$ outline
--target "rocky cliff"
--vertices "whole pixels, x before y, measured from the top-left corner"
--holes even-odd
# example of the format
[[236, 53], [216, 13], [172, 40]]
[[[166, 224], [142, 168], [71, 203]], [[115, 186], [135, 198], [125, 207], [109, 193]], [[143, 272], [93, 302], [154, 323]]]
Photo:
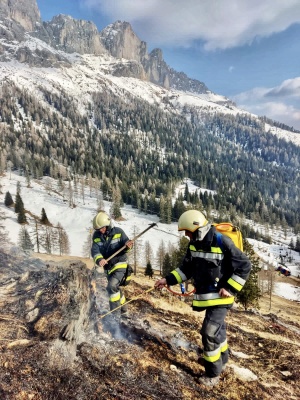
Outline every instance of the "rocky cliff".
[[129, 60], [134, 60], [138, 62], [142, 63], [145, 58], [148, 58], [147, 50], [147, 46], [145, 42], [140, 40], [135, 33], [134, 33], [130, 24], [126, 22], [117, 21], [113, 24], [109, 25], [100, 32], [100, 36], [103, 43], [105, 47], [113, 57], [119, 58], [123, 58]]
[[174, 70], [164, 61], [161, 49], [155, 49], [148, 54], [147, 51], [147, 44], [139, 39], [133, 31], [131, 25], [126, 22], [118, 21], [112, 24], [111, 24], [101, 31], [100, 34], [103, 44], [110, 54], [117, 58], [121, 59], [134, 60], [143, 66], [144, 73], [142, 77], [152, 82], [168, 89], [173, 88], [184, 91], [189, 91], [197, 93], [204, 93], [208, 90], [204, 83], [188, 78], [186, 74]]
[[32, 31], [36, 28], [36, 24], [41, 22], [40, 17], [40, 13], [37, 5], [36, 0], [1, 0], [0, 5], [0, 17], [2, 21], [7, 18], [18, 24], [26, 31]]
[[[40, 23], [40, 14], [39, 10], [37, 6], [36, 0], [0, 0], [0, 37], [5, 41], [12, 41], [16, 40], [20, 42], [24, 40], [24, 33], [33, 31]], [[3, 51], [3, 47], [0, 44], [0, 55]]]
[[63, 15], [57, 15], [49, 22], [45, 22], [39, 31], [39, 36], [46, 41], [52, 46], [57, 49], [59, 49], [68, 53], [90, 54], [99, 55], [106, 52], [101, 40], [98, 30], [95, 24], [89, 21], [81, 20], [76, 20], [69, 16]]
[[[0, 34], [4, 41], [0, 46], [0, 55], [11, 54], [20, 62], [43, 67], [56, 67], [69, 64], [65, 56], [57, 51], [68, 53], [91, 54], [97, 56], [108, 54], [117, 59], [112, 73], [117, 76], [125, 76], [149, 81], [168, 89], [173, 88], [184, 91], [199, 93], [206, 93], [208, 89], [203, 83], [189, 78], [183, 73], [179, 73], [167, 65], [159, 48], [147, 53], [147, 44], [139, 39], [128, 22], [118, 21], [109, 25], [100, 32], [93, 22], [75, 19], [70, 16], [62, 15], [55, 16], [50, 22], [41, 22], [40, 14], [36, 0], [1, 0], [0, 5]], [[26, 44], [16, 49], [12, 41], [25, 42], [29, 35], [46, 43], [50, 47], [42, 49]], [[3, 56], [0, 60], [5, 61], [7, 57]]]

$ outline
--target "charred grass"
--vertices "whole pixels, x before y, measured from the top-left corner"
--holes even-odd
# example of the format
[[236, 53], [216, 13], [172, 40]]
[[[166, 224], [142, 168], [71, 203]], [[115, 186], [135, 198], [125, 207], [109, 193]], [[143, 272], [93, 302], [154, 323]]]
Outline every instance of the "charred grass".
[[[47, 313], [39, 320], [30, 325], [21, 314], [5, 313], [0, 318], [0, 398], [4, 400], [139, 400], [162, 399], [169, 400], [210, 399], [215, 400], [300, 399], [299, 376], [300, 355], [299, 350], [299, 332], [281, 324], [289, 321], [278, 318], [267, 318], [259, 313], [232, 310], [227, 317], [229, 346], [232, 350], [228, 369], [222, 373], [219, 386], [207, 388], [199, 383], [199, 378], [204, 371], [198, 360], [201, 350], [201, 338], [199, 332], [204, 314], [192, 312], [189, 299], [182, 301], [166, 292], [154, 291], [144, 293], [154, 283], [135, 276], [132, 284], [125, 289], [127, 297], [130, 301], [128, 316], [119, 320], [117, 335], [110, 328], [110, 320], [105, 326], [105, 319], [91, 322], [91, 326], [97, 325], [99, 329], [86, 331], [81, 339], [63, 340], [59, 332], [63, 324], [60, 319], [72, 310], [72, 301], [86, 301], [87, 295], [66, 296], [66, 285], [57, 284], [57, 290], [44, 294]], [[235, 368], [252, 371], [258, 379], [250, 381], [243, 380], [237, 373]], [[75, 313], [70, 312], [71, 317], [75, 319]], [[74, 274], [67, 274], [70, 280]]]

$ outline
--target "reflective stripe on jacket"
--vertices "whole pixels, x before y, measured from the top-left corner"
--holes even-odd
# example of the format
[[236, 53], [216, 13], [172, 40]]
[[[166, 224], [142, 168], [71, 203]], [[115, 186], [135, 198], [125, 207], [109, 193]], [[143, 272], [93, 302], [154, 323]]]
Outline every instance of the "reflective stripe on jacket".
[[[222, 247], [223, 251], [218, 247], [215, 228], [212, 227], [202, 242], [198, 241], [191, 241], [185, 257], [180, 267], [172, 271], [166, 278], [168, 285], [174, 285], [185, 281], [192, 278], [196, 290], [192, 304], [194, 310], [200, 311], [212, 306], [227, 307], [233, 304], [234, 300], [234, 294], [240, 291], [243, 287], [250, 272], [251, 264], [247, 256], [236, 247], [230, 238], [222, 236]], [[233, 295], [227, 298], [220, 297], [218, 293], [222, 287]]]
[[[129, 239], [122, 229], [118, 227], [111, 227], [113, 228], [108, 228], [106, 233], [102, 234], [99, 230], [95, 230], [93, 235], [91, 251], [91, 254], [95, 263], [98, 265], [102, 258], [106, 259], [110, 257], [121, 248], [124, 246]], [[130, 250], [128, 248], [124, 248], [117, 256], [112, 258], [105, 267], [111, 274], [112, 268], [116, 269], [127, 268], [127, 257], [126, 253]], [[121, 265], [117, 266], [118, 262]]]

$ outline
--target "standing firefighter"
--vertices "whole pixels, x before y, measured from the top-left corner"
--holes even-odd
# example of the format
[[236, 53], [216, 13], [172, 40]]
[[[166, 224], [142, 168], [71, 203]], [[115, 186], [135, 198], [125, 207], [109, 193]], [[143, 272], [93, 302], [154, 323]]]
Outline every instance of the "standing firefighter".
[[194, 210], [188, 210], [181, 215], [178, 222], [178, 231], [185, 231], [185, 235], [190, 239], [189, 247], [181, 265], [165, 277], [156, 281], [155, 287], [160, 288], [177, 284], [193, 278], [196, 291], [194, 295], [192, 306], [194, 311], [201, 311], [206, 310], [205, 316], [201, 330], [203, 349], [203, 362], [205, 369], [205, 375], [199, 379], [201, 383], [210, 386], [218, 385], [220, 375], [228, 360], [228, 347], [226, 337], [226, 328], [225, 319], [227, 312], [232, 306], [234, 302], [234, 295], [242, 289], [249, 275], [251, 267], [250, 261], [244, 253], [234, 245], [233, 241], [226, 236], [222, 235], [220, 245], [218, 245], [217, 235], [215, 227], [209, 224], [205, 217], [201, 212]]
[[[95, 231], [93, 235], [91, 253], [96, 266], [103, 267], [105, 272], [106, 272], [108, 281], [107, 290], [109, 297], [110, 310], [113, 310], [126, 302], [126, 300], [119, 286], [126, 286], [130, 283], [131, 268], [127, 263], [127, 253], [132, 247], [133, 243], [120, 227], [113, 227], [110, 217], [105, 212], [101, 211], [93, 218], [93, 227]], [[124, 250], [120, 251], [117, 255], [113, 257], [108, 261], [106, 260], [119, 250], [122, 248], [124, 246]], [[121, 311], [125, 311], [124, 307], [122, 307]]]

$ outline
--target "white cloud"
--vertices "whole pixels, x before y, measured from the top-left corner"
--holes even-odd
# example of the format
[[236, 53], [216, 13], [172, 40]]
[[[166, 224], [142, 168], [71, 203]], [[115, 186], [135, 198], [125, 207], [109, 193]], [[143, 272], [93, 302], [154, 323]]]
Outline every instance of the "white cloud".
[[272, 88], [255, 88], [249, 91], [241, 93], [233, 97], [233, 99], [237, 104], [237, 106], [246, 110], [261, 116], [265, 115], [273, 120], [282, 122], [299, 130], [300, 130], [300, 108], [299, 104], [300, 92], [300, 77], [283, 81], [279, 86]]
[[266, 93], [266, 97], [275, 97], [273, 98], [279, 97], [283, 97], [300, 98], [300, 77], [296, 77], [298, 78], [290, 79], [286, 80], [282, 82], [282, 84], [270, 90]]
[[136, 31], [143, 36], [143, 40], [155, 42], [159, 45], [191, 46], [194, 41], [203, 41], [206, 50], [224, 49], [239, 46], [250, 43], [258, 38], [268, 36], [274, 33], [283, 31], [295, 23], [300, 23], [300, 0], [214, 0], [129, 0], [80, 0], [82, 6], [91, 8], [109, 17], [114, 21], [120, 19], [131, 23]]

